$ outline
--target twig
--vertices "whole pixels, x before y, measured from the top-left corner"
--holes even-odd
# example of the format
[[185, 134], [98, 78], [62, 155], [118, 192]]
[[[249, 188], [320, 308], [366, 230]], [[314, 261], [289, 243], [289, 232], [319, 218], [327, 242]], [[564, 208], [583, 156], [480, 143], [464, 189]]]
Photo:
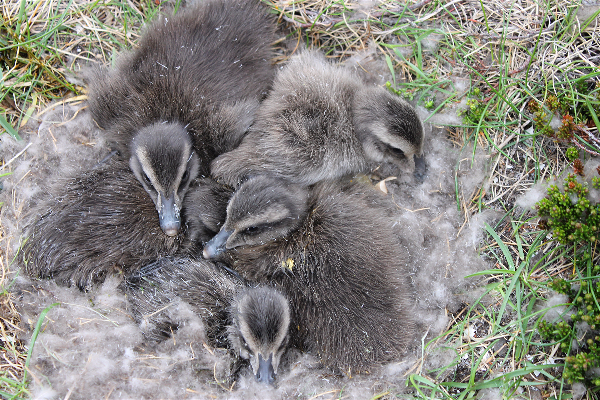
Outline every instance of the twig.
[[27, 150], [32, 144], [32, 142], [29, 142], [23, 149], [7, 162], [0, 168], [0, 172], [2, 170], [13, 162]]

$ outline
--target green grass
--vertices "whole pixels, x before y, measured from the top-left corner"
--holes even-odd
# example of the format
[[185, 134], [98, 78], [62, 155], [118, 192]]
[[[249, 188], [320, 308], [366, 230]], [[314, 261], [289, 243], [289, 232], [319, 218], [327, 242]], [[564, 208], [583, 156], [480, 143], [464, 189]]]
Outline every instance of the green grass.
[[[6, 364], [2, 371], [0, 371], [0, 396], [5, 399], [10, 400], [17, 400], [30, 398], [31, 394], [28, 389], [29, 385], [28, 374], [28, 370], [36, 340], [44, 322], [46, 314], [54, 307], [60, 303], [54, 303], [43, 310], [39, 316], [31, 337], [24, 360], [21, 371], [21, 378], [17, 380]], [[17, 341], [14, 336], [12, 341], [2, 340], [6, 347], [2, 346], [1, 348], [3, 352], [13, 353], [11, 358], [18, 359], [22, 357], [15, 345]], [[10, 297], [10, 293], [8, 292], [10, 285], [6, 287], [2, 286], [0, 292], [0, 298]], [[3, 362], [8, 361], [6, 358]]]
[[46, 314], [54, 307], [61, 303], [54, 303], [44, 309], [40, 314], [31, 338], [27, 353], [22, 380], [18, 381], [0, 376], [0, 386], [3, 390], [0, 390], [0, 395], [6, 399], [15, 400], [29, 398], [31, 395], [27, 389], [29, 385], [27, 372], [33, 351], [34, 346], [45, 319]]
[[111, 61], [120, 50], [130, 47], [144, 21], [152, 17], [160, 9], [151, 1], [142, 3], [142, 10], [133, 7], [131, 2], [124, 1], [94, 2], [82, 2], [75, 0], [52, 2], [19, 0], [17, 13], [4, 13], [10, 9], [4, 7], [0, 28], [0, 69], [2, 76], [0, 83], [0, 125], [5, 132], [19, 140], [18, 130], [36, 113], [54, 101], [81, 94], [82, 88], [71, 82], [70, 76], [82, 65], [95, 61]]
[[[450, 329], [439, 337], [431, 340], [425, 347], [425, 352], [440, 352], [443, 348], [455, 354], [454, 359], [447, 365], [439, 369], [411, 375], [409, 379], [409, 386], [413, 388], [420, 398], [464, 399], [474, 397], [483, 389], [497, 389], [503, 398], [509, 399], [517, 396], [519, 391], [534, 387], [545, 397], [560, 399], [571, 398], [569, 377], [561, 374], [567, 352], [555, 352], [558, 343], [545, 341], [539, 334], [541, 322], [549, 309], [545, 304], [545, 297], [549, 292], [557, 260], [570, 255], [570, 250], [562, 245], [555, 246], [549, 251], [544, 249], [549, 245], [546, 231], [532, 231], [525, 234], [520, 233], [527, 222], [516, 222], [519, 218], [511, 212], [494, 226], [486, 226], [490, 244], [484, 253], [496, 261], [498, 268], [480, 272], [472, 276], [489, 281], [479, 298], [463, 308]], [[581, 276], [570, 282], [574, 284], [597, 277], [593, 276]], [[570, 329], [569, 336], [561, 339], [570, 343], [575, 331]], [[590, 398], [598, 398], [598, 387], [589, 393]], [[465, 335], [474, 327], [478, 327], [475, 334]], [[501, 229], [509, 236], [502, 238], [498, 233]]]
[[[449, 12], [454, 30], [450, 32], [429, 26], [423, 27], [416, 26], [398, 27], [395, 34], [400, 44], [380, 44], [387, 52], [386, 57], [393, 76], [390, 86], [398, 93], [433, 111], [431, 118], [465, 97], [468, 105], [462, 112], [464, 119], [463, 124], [454, 126], [464, 131], [463, 142], [473, 141], [480, 136], [485, 138], [489, 146], [496, 147], [493, 139], [498, 131], [513, 133], [517, 121], [525, 119], [533, 123], [533, 115], [524, 107], [532, 98], [543, 103], [549, 95], [556, 95], [566, 106], [562, 114], [573, 115], [576, 123], [600, 127], [598, 116], [600, 107], [597, 88], [591, 89], [585, 85], [598, 80], [600, 71], [567, 51], [564, 57], [572, 61], [556, 65], [543, 65], [555, 74], [549, 78], [538, 64], [543, 55], [552, 50], [565, 41], [572, 47], [579, 37], [574, 33], [575, 25], [574, 14], [576, 7], [570, 7], [565, 18], [558, 20], [556, 30], [549, 32], [543, 30], [532, 40], [533, 50], [528, 49], [515, 40], [515, 32], [506, 28], [512, 17], [519, 19], [512, 8], [492, 26], [483, 2], [480, 24], [486, 28], [477, 35], [487, 35], [495, 40], [478, 39], [475, 35], [467, 35], [471, 29], [465, 26], [465, 22]], [[461, 97], [454, 88], [450, 77], [455, 69], [462, 69], [465, 78], [470, 81], [470, 89]], [[599, 153], [598, 145], [578, 136], [573, 139], [580, 147]], [[422, 42], [435, 35], [438, 41], [433, 50], [425, 51]], [[510, 62], [515, 54], [522, 55], [522, 62], [517, 69], [510, 69]], [[545, 2], [544, 16], [552, 15], [551, 2]], [[589, 26], [589, 19], [583, 26]], [[535, 135], [541, 134], [537, 129]]]
[[[557, 18], [556, 28], [549, 32], [542, 27], [527, 47], [515, 40], [515, 31], [508, 26], [518, 10], [511, 9], [495, 21], [482, 1], [477, 35], [471, 34], [473, 26], [449, 12], [452, 32], [419, 25], [398, 29], [399, 44], [382, 44], [393, 79], [388, 85], [393, 91], [431, 110], [432, 114], [458, 111], [463, 123], [450, 125], [464, 145], [472, 143], [515, 165], [522, 164], [521, 171], [534, 171], [527, 181], [529, 185], [550, 176], [542, 172], [542, 165], [559, 159], [551, 169], [557, 173], [568, 165], [564, 152], [565, 146], [571, 144], [588, 153], [600, 152], [597, 144], [578, 131], [568, 140], [551, 140], [557, 135], [547, 136], [534, 121], [535, 114], [527, 107], [531, 100], [544, 104], [550, 95], [558, 98], [564, 108], [547, 113], [561, 119], [566, 113], [574, 117], [574, 124], [599, 129], [599, 89], [593, 83], [599, 81], [600, 71], [565, 50], [562, 64], [540, 67], [540, 62], [549, 51], [568, 46], [576, 47], [579, 38], [574, 16], [576, 7], [567, 7], [565, 18]], [[485, 194], [481, 192], [475, 201], [477, 210], [487, 207], [508, 210], [503, 220], [493, 227], [488, 226], [487, 254], [496, 265], [495, 269], [478, 273], [475, 277], [489, 282], [480, 298], [464, 308], [463, 313], [448, 331], [428, 343], [426, 348], [439, 348], [441, 342], [456, 354], [453, 361], [441, 369], [412, 375], [408, 382], [419, 398], [465, 399], [481, 395], [481, 390], [495, 388], [503, 398], [511, 398], [534, 386], [546, 397], [562, 399], [572, 397], [568, 360], [576, 361], [571, 350], [556, 354], [557, 344], [539, 336], [539, 327], [548, 309], [544, 307], [545, 298], [551, 293], [557, 266], [575, 257], [569, 248], [546, 239], [547, 231], [537, 229], [515, 212], [511, 200], [500, 198], [485, 205]], [[461, 69], [469, 85], [464, 94], [459, 94], [451, 78], [455, 69]], [[477, 324], [487, 326], [487, 332], [474, 340], [465, 341], [464, 331]], [[435, 33], [440, 40], [434, 51], [424, 52], [421, 40]], [[531, 157], [520, 163], [517, 159], [522, 140], [531, 142]], [[556, 12], [551, 2], [542, 2], [544, 19]], [[589, 398], [598, 398], [598, 386], [587, 380]], [[586, 274], [571, 278], [571, 285], [595, 278]], [[513, 70], [509, 63], [517, 54], [522, 56], [521, 66]], [[510, 237], [501, 237], [500, 228], [505, 231], [508, 226], [512, 233]], [[575, 330], [571, 329], [563, 344], [573, 338]], [[590, 259], [598, 260], [598, 254], [591, 251]], [[517, 182], [508, 180], [501, 183], [507, 186]], [[487, 42], [477, 38], [488, 34]], [[549, 153], [564, 154], [561, 159]], [[500, 353], [496, 350], [501, 344], [505, 347]], [[457, 186], [457, 205], [461, 205]], [[530, 126], [523, 132], [518, 126]]]
[[[536, 345], [536, 323], [543, 311], [533, 309], [537, 302], [543, 299], [531, 287], [537, 284], [531, 280], [531, 273], [537, 269], [530, 269], [531, 259], [540, 243], [543, 235], [539, 232], [535, 237], [530, 251], [523, 255], [523, 248], [518, 247], [518, 252], [513, 254], [491, 226], [487, 226], [487, 230], [498, 252], [492, 252], [492, 256], [504, 267], [477, 273], [473, 277], [493, 278], [493, 283], [487, 284], [481, 296], [463, 310], [463, 314], [450, 330], [443, 335], [445, 340], [457, 354], [453, 362], [437, 371], [430, 371], [428, 376], [411, 376], [411, 383], [426, 398], [440, 394], [442, 398], [455, 399], [469, 398], [482, 389], [497, 388], [507, 398], [513, 396], [517, 388], [525, 384], [524, 377], [532, 373], [536, 372], [555, 380], [546, 370], [553, 368], [553, 364], [535, 364], [527, 360], [527, 355], [531, 353]], [[477, 325], [482, 326], [485, 334], [478, 330], [476, 335], [465, 337], [465, 333]], [[462, 372], [456, 367], [466, 363], [471, 369]], [[506, 366], [510, 366], [510, 372], [501, 373]], [[514, 233], [518, 236], [518, 227], [513, 225]], [[499, 300], [490, 304], [490, 297]], [[505, 321], [510, 313], [510, 321]], [[437, 338], [428, 343], [434, 344]], [[544, 379], [539, 385], [546, 384]]]

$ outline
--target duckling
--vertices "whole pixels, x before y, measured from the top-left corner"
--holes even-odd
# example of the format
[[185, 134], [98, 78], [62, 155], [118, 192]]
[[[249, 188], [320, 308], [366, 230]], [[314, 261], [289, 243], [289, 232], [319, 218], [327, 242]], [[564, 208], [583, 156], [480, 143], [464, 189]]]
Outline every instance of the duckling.
[[[193, 150], [191, 140], [185, 129], [177, 124], [155, 124], [151, 126], [142, 128], [132, 141], [132, 147], [135, 155], [130, 158], [129, 164], [134, 174], [153, 201], [158, 212], [160, 228], [168, 236], [176, 236], [181, 226], [180, 212], [182, 203], [191, 181], [197, 177], [199, 166], [198, 158]], [[165, 128], [171, 131], [170, 136], [164, 136]]]
[[226, 217], [226, 208], [233, 191], [230, 187], [216, 183], [215, 181], [209, 178], [199, 179], [185, 199], [185, 209], [186, 239], [184, 243], [184, 247], [187, 253], [194, 255], [198, 255], [202, 253], [202, 248], [206, 242], [219, 232], [222, 225]]
[[413, 320], [410, 309], [410, 287], [407, 276], [407, 254], [392, 227], [384, 199], [372, 188], [360, 183], [320, 182], [310, 189], [278, 177], [258, 175], [245, 181], [234, 194], [227, 207], [227, 217], [219, 233], [205, 245], [203, 253], [204, 258], [224, 262], [246, 279], [276, 287], [289, 299], [297, 347], [318, 355], [324, 364], [343, 371], [364, 371], [377, 364], [396, 359], [404, 353], [413, 329]]
[[273, 80], [274, 72], [270, 61], [272, 54], [270, 45], [274, 40], [275, 23], [258, 1], [246, 0], [210, 0], [192, 4], [173, 16], [159, 16], [147, 29], [140, 41], [138, 48], [120, 57], [115, 67], [110, 69], [99, 67], [89, 69], [85, 75], [89, 90], [89, 107], [92, 117], [125, 159], [130, 161], [132, 169], [152, 199], [160, 216], [161, 227], [166, 235], [175, 236], [181, 226], [179, 214], [189, 181], [199, 175], [208, 176], [208, 163], [219, 154], [234, 149], [250, 125], [260, 100], [265, 96]]
[[92, 285], [103, 281], [106, 274], [113, 270], [120, 270], [126, 275], [161, 256], [190, 252], [194, 253], [217, 232], [218, 228], [204, 226], [204, 221], [211, 223], [211, 213], [219, 216], [224, 212], [217, 207], [214, 212], [209, 210], [209, 202], [202, 202], [202, 193], [211, 192], [210, 186], [220, 186], [208, 179], [199, 180], [191, 190], [190, 198], [205, 204], [205, 218], [200, 218], [192, 206], [193, 217], [187, 214], [187, 206], [183, 207], [184, 220], [194, 219], [193, 226], [182, 229], [174, 236], [163, 235], [157, 221], [158, 216], [152, 203], [147, 200], [147, 193], [137, 179], [132, 175], [126, 162], [113, 157], [103, 164], [82, 173], [59, 186], [60, 194], [40, 207], [40, 217], [27, 228], [28, 238], [23, 247], [24, 270], [31, 276], [42, 278], [53, 278], [61, 284], [78, 286], [81, 290], [88, 290]]
[[252, 369], [257, 380], [263, 383], [270, 384], [274, 383], [280, 361], [282, 356], [286, 350], [289, 342], [289, 332], [291, 313], [287, 299], [275, 289], [267, 286], [247, 288], [234, 297], [230, 310], [232, 317], [232, 323], [228, 329], [230, 342], [242, 358], [249, 360]]
[[338, 178], [347, 175], [368, 172], [368, 162], [389, 162], [398, 163], [406, 157], [421, 156], [423, 143], [423, 128], [415, 110], [406, 102], [381, 87], [371, 87], [361, 82], [358, 76], [351, 71], [329, 63], [319, 51], [306, 51], [296, 56], [276, 75], [272, 90], [257, 112], [254, 124], [237, 148], [216, 158], [211, 164], [211, 174], [228, 185], [237, 186], [248, 176], [266, 173], [274, 174], [307, 185], [313, 184], [321, 180]]
[[127, 295], [131, 311], [137, 321], [141, 322], [144, 333], [149, 339], [160, 340], [167, 336], [177, 326], [173, 321], [168, 305], [173, 304], [179, 299], [191, 305], [192, 309], [203, 319], [207, 341], [214, 347], [229, 347], [235, 356], [248, 360], [255, 376], [258, 381], [269, 384], [274, 383], [282, 355], [286, 351], [289, 340], [290, 309], [286, 298], [276, 290], [267, 286], [250, 286], [238, 276], [205, 260], [165, 257], [145, 267], [127, 279], [123, 286]]

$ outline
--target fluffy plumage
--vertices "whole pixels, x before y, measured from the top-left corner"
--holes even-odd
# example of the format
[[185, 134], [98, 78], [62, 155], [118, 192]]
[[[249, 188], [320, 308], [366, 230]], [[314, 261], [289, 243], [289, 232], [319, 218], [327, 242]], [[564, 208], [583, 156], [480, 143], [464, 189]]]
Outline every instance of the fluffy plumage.
[[175, 324], [171, 317], [169, 307], [179, 300], [186, 302], [203, 320], [207, 339], [213, 347], [229, 347], [236, 356], [249, 361], [254, 374], [259, 381], [270, 384], [274, 382], [281, 356], [286, 350], [289, 338], [290, 310], [286, 299], [277, 290], [264, 286], [260, 287], [249, 286], [241, 278], [207, 261], [167, 257], [147, 266], [129, 278], [123, 286], [127, 294], [131, 310], [136, 320], [140, 321], [146, 336], [151, 339], [160, 340], [169, 334]]
[[257, 112], [255, 123], [237, 148], [216, 158], [211, 165], [211, 174], [231, 186], [237, 186], [246, 177], [265, 173], [274, 174], [302, 184], [312, 184], [319, 181], [368, 171], [368, 162], [399, 162], [407, 157], [421, 154], [423, 139], [422, 125], [414, 109], [406, 102], [381, 87], [371, 87], [364, 84], [356, 74], [347, 69], [329, 63], [320, 52], [306, 51], [294, 57], [276, 76], [272, 90]]
[[[176, 236], [181, 226], [181, 211], [182, 203], [190, 184], [198, 176], [199, 164], [198, 157], [194, 151], [188, 134], [179, 124], [155, 124], [148, 127], [142, 128], [134, 138], [131, 146], [134, 154], [130, 159], [130, 166], [135, 176], [142, 185], [154, 203], [158, 212], [160, 227], [167, 236]], [[171, 129], [168, 141], [164, 135], [164, 129]]]
[[202, 250], [202, 245], [219, 232], [222, 225], [226, 217], [226, 210], [227, 204], [233, 192], [231, 188], [217, 183], [209, 178], [203, 178], [194, 183], [193, 189], [189, 191], [185, 199], [185, 209], [186, 239], [184, 246], [191, 254], [195, 254]]
[[103, 128], [124, 159], [129, 160], [133, 170], [152, 198], [159, 213], [163, 230], [168, 235], [176, 235], [181, 223], [178, 215], [189, 181], [198, 175], [208, 176], [208, 164], [214, 157], [236, 147], [250, 125], [259, 102], [266, 94], [272, 82], [274, 72], [271, 63], [271, 44], [274, 40], [275, 23], [257, 0], [209, 0], [189, 5], [173, 16], [161, 15], [147, 28], [136, 49], [121, 56], [115, 67], [108, 69], [101, 67], [89, 69], [86, 76], [89, 88], [89, 109], [94, 120]]
[[289, 298], [292, 312], [294, 346], [318, 354], [325, 364], [343, 370], [363, 371], [378, 363], [396, 359], [404, 352], [413, 328], [410, 303], [411, 290], [407, 278], [407, 255], [392, 227], [386, 211], [386, 201], [369, 186], [353, 183], [342, 185], [338, 182], [321, 182], [309, 190], [279, 178], [257, 176], [243, 183], [232, 197], [227, 208], [227, 218], [220, 232], [205, 247], [203, 256], [226, 262], [246, 279], [275, 286]]
[[267, 286], [251, 287], [240, 292], [234, 297], [230, 310], [232, 324], [228, 327], [229, 339], [233, 347], [241, 357], [249, 360], [252, 369], [258, 381], [269, 384], [273, 384], [277, 373], [279, 364], [282, 356], [287, 349], [289, 341], [289, 332], [291, 314], [287, 299], [275, 289]]
[[121, 56], [113, 68], [100, 67], [89, 70], [86, 77], [89, 87], [89, 108], [93, 118], [109, 135], [127, 160], [130, 155], [129, 143], [141, 128], [157, 123], [179, 123], [189, 133], [202, 164], [235, 145], [252, 121], [252, 112], [261, 98], [265, 96], [272, 83], [274, 73], [271, 63], [275, 24], [258, 1], [248, 0], [207, 0], [189, 5], [173, 16], [161, 15], [147, 27], [136, 49]]
[[175, 236], [167, 236], [162, 233], [158, 223], [158, 216], [144, 189], [131, 172], [127, 163], [114, 158], [65, 182], [59, 182], [55, 187], [57, 194], [39, 208], [40, 216], [28, 229], [27, 233], [29, 237], [23, 248], [23, 258], [26, 272], [33, 277], [53, 278], [61, 284], [74, 285], [85, 291], [95, 283], [103, 281], [106, 274], [111, 271], [120, 271], [126, 275], [162, 256], [171, 255], [183, 252], [197, 252], [196, 247], [211, 237], [218, 228], [204, 226], [204, 221], [211, 221], [224, 212], [218, 208], [211, 212], [209, 200], [203, 201], [203, 193], [209, 193], [221, 187], [208, 179], [199, 180], [191, 190], [190, 198], [204, 204], [204, 220], [196, 214], [197, 206], [192, 206], [190, 218], [194, 220], [192, 229], [185, 227]]

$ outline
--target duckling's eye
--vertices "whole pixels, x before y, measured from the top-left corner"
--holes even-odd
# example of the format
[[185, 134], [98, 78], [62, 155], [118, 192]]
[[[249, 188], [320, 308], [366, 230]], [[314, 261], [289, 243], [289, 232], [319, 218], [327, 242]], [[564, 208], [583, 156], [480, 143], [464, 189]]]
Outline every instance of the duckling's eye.
[[258, 226], [250, 226], [245, 229], [245, 233], [254, 234], [260, 231], [262, 229]]
[[[242, 340], [241, 342], [240, 353], [246, 353], [247, 354], [246, 358], [247, 357], [252, 355], [252, 352], [250, 348], [245, 340]], [[240, 354], [241, 356], [245, 358], [242, 354]]]
[[183, 190], [183, 189], [185, 186], [190, 175], [188, 171], [189, 170], [185, 170], [182, 176], [178, 190]]
[[404, 153], [401, 149], [393, 147], [389, 147], [389, 150], [391, 154], [397, 157], [402, 158], [406, 155]]
[[151, 185], [151, 181], [147, 174], [145, 172], [143, 175], [144, 182], [148, 185]]

